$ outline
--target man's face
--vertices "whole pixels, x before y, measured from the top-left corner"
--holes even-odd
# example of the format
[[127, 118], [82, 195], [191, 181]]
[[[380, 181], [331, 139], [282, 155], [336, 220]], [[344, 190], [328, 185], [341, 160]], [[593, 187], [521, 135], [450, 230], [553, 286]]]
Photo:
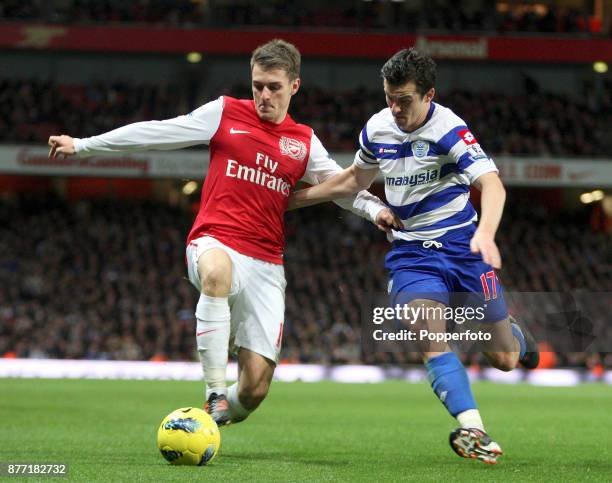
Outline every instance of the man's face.
[[286, 71], [282, 69], [263, 70], [258, 64], [254, 64], [252, 71], [252, 85], [253, 97], [257, 113], [262, 120], [275, 123], [281, 123], [284, 119], [287, 113], [292, 95], [296, 93], [300, 84], [300, 79], [290, 80]]
[[384, 84], [384, 88], [387, 104], [391, 110], [393, 116], [398, 127], [404, 131], [410, 132], [419, 128], [425, 120], [428, 112], [435, 92], [435, 88], [431, 88], [423, 97], [417, 90], [416, 84], [411, 81], [399, 86], [390, 86], [385, 79]]

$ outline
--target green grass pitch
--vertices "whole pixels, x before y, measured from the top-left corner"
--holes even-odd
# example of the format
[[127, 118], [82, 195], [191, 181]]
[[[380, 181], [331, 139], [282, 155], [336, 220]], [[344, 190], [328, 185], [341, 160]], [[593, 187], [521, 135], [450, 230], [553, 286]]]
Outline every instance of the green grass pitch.
[[[479, 383], [473, 387], [489, 432], [506, 451], [496, 466], [457, 457], [447, 444], [448, 433], [456, 426], [426, 385], [397, 382], [368, 385], [325, 383], [274, 383], [267, 401], [245, 422], [222, 429], [222, 446], [218, 458], [208, 467], [172, 467], [158, 453], [154, 440], [158, 424], [167, 413], [179, 407], [201, 405], [201, 384], [194, 382], [0, 379], [0, 462], [64, 462], [70, 465], [68, 480], [89, 482], [102, 481], [305, 481], [609, 481], [612, 477], [612, 434], [611, 430], [612, 386], [586, 385], [569, 388], [550, 388]], [[49, 481], [30, 477], [22, 481]]]

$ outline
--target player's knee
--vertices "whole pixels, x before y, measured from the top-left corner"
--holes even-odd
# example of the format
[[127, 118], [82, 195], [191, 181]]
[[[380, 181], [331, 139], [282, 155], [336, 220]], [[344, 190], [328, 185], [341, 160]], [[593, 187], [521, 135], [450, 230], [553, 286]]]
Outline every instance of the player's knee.
[[220, 250], [212, 250], [203, 254], [198, 263], [198, 269], [200, 274], [202, 286], [202, 292], [207, 295], [212, 296], [227, 296], [230, 290], [231, 282], [232, 265], [228, 255]]
[[241, 388], [238, 395], [240, 402], [246, 409], [253, 410], [257, 408], [265, 398], [268, 392], [268, 388], [265, 384], [256, 386]]
[[202, 292], [207, 295], [215, 297], [216, 296], [220, 297], [228, 295], [230, 289], [231, 281], [222, 271], [216, 271], [215, 270], [208, 272], [202, 280]]

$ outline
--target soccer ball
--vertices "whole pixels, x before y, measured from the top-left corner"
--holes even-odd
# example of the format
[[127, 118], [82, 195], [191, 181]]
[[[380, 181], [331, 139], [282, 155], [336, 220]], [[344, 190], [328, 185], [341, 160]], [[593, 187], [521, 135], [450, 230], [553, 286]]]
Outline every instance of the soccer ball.
[[175, 410], [163, 419], [159, 427], [157, 435], [157, 445], [163, 457], [173, 465], [205, 465], [214, 459], [220, 447], [220, 433], [216, 423], [206, 412], [201, 409], [192, 407], [187, 407]]

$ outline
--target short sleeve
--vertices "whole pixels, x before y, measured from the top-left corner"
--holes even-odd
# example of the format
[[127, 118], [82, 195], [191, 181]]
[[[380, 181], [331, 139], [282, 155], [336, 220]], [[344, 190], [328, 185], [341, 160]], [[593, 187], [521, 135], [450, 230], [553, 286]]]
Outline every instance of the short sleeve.
[[499, 172], [494, 162], [481, 147], [476, 138], [466, 125], [461, 125], [453, 128], [441, 138], [438, 142], [443, 154], [447, 154], [450, 158], [456, 162], [460, 173], [466, 174], [472, 184], [480, 175], [490, 172]]
[[306, 170], [302, 179], [304, 181], [312, 185], [321, 183], [330, 176], [338, 172], [342, 171], [342, 169], [330, 156], [328, 152], [324, 147], [318, 137], [313, 133], [311, 140], [310, 153]]
[[360, 147], [355, 156], [354, 164], [361, 169], [374, 169], [379, 168], [380, 160], [374, 155], [375, 149], [369, 138], [368, 133], [368, 126], [366, 123], [359, 136], [359, 143]]

